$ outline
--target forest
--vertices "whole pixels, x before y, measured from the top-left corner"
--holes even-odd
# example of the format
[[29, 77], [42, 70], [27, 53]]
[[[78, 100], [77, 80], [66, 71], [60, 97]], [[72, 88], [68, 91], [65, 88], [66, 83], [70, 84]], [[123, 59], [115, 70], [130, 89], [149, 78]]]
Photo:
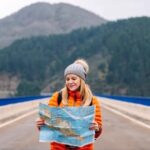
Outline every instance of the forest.
[[45, 36], [33, 37], [26, 39], [21, 39], [16, 41], [11, 45], [0, 50], [0, 73], [6, 73], [17, 76], [21, 79], [21, 81], [18, 87], [16, 95], [19, 96], [26, 95], [39, 95], [42, 90], [47, 86], [50, 86], [51, 92], [61, 89], [64, 85], [64, 80], [63, 72], [66, 66], [73, 62], [77, 58], [82, 58], [86, 59], [90, 66], [90, 72], [87, 78], [87, 82], [90, 86], [94, 93], [99, 93], [103, 94], [116, 95], [145, 96], [150, 96], [150, 18], [146, 17], [137, 17], [113, 22], [109, 22], [103, 25], [97, 27], [93, 27], [89, 29], [84, 28], [72, 31], [71, 33]]

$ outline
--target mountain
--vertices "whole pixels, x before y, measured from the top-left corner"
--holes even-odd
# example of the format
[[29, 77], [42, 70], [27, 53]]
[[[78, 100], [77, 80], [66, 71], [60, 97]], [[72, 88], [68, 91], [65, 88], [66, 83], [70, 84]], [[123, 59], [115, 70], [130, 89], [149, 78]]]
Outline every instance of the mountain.
[[[85, 58], [89, 62], [90, 68], [90, 72], [87, 78], [87, 82], [95, 93], [138, 96], [150, 96], [149, 88], [150, 89], [150, 49], [150, 18], [146, 17], [142, 17], [138, 18], [132, 18], [124, 20], [119, 20], [115, 22], [109, 22], [98, 27], [94, 27], [89, 29], [79, 29], [67, 34], [35, 37], [19, 40], [13, 43], [11, 46], [1, 49], [0, 58], [0, 75], [7, 76], [8, 89], [10, 89], [10, 83], [14, 83], [16, 80], [14, 87], [16, 87], [17, 95], [37, 95], [39, 92], [59, 90], [64, 84], [64, 79], [63, 75], [65, 67], [78, 58]], [[3, 81], [4, 78], [0, 77]]]
[[40, 2], [42, 3], [37, 3], [30, 5], [11, 15], [5, 18], [0, 20], [0, 48], [2, 48], [9, 45], [14, 41], [18, 39], [27, 38], [27, 37], [45, 35], [54, 34], [67, 33], [75, 29], [87, 27], [87, 28], [100, 25], [107, 22], [106, 21], [105, 19], [93, 13], [83, 9], [79, 7], [68, 4], [62, 3], [54, 4], [52, 5], [48, 3], [44, 3]]

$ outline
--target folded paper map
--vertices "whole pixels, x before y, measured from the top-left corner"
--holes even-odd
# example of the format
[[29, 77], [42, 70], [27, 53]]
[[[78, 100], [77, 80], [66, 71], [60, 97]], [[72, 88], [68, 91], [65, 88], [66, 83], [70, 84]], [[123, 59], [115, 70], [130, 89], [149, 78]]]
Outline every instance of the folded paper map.
[[90, 143], [93, 143], [94, 141], [94, 132], [93, 130], [89, 130], [89, 128], [92, 122], [93, 122], [94, 116], [95, 107], [94, 106], [80, 107], [51, 107], [45, 104], [40, 103], [39, 108], [39, 116], [45, 120], [45, 125], [41, 127], [39, 140], [43, 142], [56, 142], [74, 146], [76, 146], [80, 147]]

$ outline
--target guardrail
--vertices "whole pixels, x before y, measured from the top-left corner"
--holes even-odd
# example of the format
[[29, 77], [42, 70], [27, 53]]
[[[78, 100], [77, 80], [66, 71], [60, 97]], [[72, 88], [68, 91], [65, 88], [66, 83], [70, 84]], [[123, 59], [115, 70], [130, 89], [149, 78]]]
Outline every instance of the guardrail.
[[50, 95], [48, 96], [32, 96], [20, 97], [8, 98], [4, 98], [0, 99], [0, 106], [8, 105], [9, 104], [13, 104], [25, 102], [32, 101], [36, 101], [37, 99], [41, 99], [45, 98], [50, 97]]
[[[110, 98], [116, 100], [127, 102], [132, 103], [140, 104], [148, 106], [150, 106], [150, 98], [146, 97], [134, 97], [126, 96], [108, 95], [98, 94], [94, 94], [97, 96], [105, 97], [106, 98]], [[32, 96], [20, 97], [10, 98], [6, 98], [0, 99], [0, 106], [11, 104], [19, 103], [23, 102], [32, 101], [39, 99], [50, 97], [52, 94], [48, 95], [40, 96]]]
[[111, 95], [107, 95], [97, 94], [95, 95], [107, 98], [111, 98], [112, 100], [116, 100], [132, 103], [141, 104], [146, 106], [150, 106], [150, 98], [148, 97], [136, 97], [122, 96], [118, 96], [114, 95], [116, 96]]

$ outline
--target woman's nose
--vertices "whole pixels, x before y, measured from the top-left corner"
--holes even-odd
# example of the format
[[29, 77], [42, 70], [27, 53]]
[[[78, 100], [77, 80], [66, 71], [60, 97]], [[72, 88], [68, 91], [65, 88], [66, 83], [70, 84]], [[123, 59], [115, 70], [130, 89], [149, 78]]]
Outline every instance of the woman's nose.
[[73, 80], [69, 80], [68, 83], [73, 83]]

